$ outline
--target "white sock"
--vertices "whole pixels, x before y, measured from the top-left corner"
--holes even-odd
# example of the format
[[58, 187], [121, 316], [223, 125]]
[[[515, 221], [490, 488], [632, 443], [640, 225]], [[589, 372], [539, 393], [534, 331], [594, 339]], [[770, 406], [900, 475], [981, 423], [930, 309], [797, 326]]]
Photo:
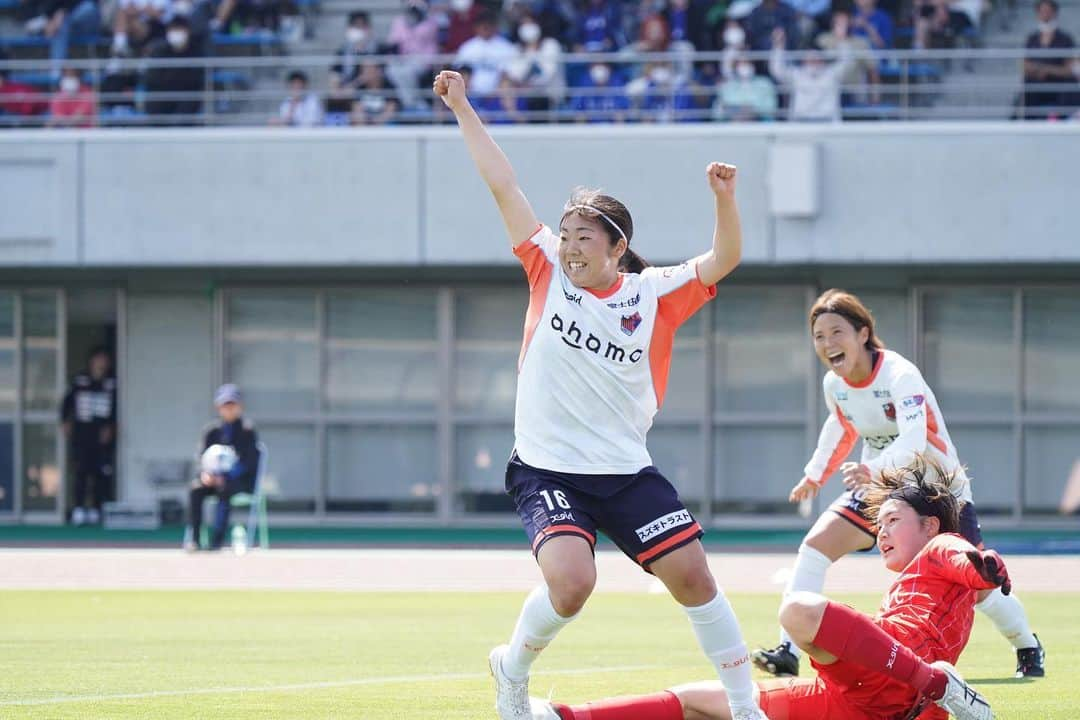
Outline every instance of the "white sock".
[[708, 603], [695, 607], [684, 607], [700, 645], [718, 672], [719, 678], [727, 693], [731, 710], [735, 710], [758, 707], [753, 698], [753, 687], [748, 652], [734, 613], [728, 601], [722, 591], [718, 591], [716, 596]]
[[[793, 592], [802, 591], [821, 593], [824, 587], [826, 574], [833, 561], [821, 552], [804, 543], [799, 548], [794, 569], [784, 590], [784, 598]], [[800, 654], [800, 650], [787, 632], [781, 629], [781, 643], [788, 643], [791, 651], [797, 658]]]
[[578, 616], [564, 617], [559, 615], [552, 605], [547, 586], [543, 584], [534, 589], [526, 599], [509, 644], [509, 651], [502, 658], [502, 670], [511, 680], [522, 681], [528, 677], [530, 666], [562, 628]]
[[1001, 634], [1017, 649], [1037, 647], [1037, 641], [1029, 626], [1025, 610], [1015, 594], [1005, 595], [1001, 593], [1000, 589], [996, 589], [975, 607], [989, 617]]

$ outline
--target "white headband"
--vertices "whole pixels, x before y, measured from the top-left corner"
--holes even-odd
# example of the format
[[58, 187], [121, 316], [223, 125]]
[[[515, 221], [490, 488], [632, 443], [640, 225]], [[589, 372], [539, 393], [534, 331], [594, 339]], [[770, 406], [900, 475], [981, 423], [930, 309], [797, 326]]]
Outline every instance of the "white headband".
[[629, 240], [618, 224], [614, 222], [611, 218], [601, 211], [591, 206], [579, 204], [571, 206], [564, 212], [564, 216], [573, 211], [584, 210], [588, 210], [597, 214], [609, 223], [619, 234], [629, 245]]

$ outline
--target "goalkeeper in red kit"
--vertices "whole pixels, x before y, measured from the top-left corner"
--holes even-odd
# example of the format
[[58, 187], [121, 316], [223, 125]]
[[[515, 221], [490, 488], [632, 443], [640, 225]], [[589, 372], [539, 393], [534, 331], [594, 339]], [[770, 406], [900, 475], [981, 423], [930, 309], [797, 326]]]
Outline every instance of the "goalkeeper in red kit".
[[[1012, 590], [1006, 568], [996, 551], [980, 551], [959, 535], [959, 505], [950, 491], [948, 474], [934, 462], [918, 455], [906, 468], [883, 471], [881, 478], [867, 486], [868, 509], [878, 528], [877, 540], [885, 566], [899, 574], [873, 617], [815, 593], [800, 592], [789, 595], [780, 608], [780, 621], [792, 638], [810, 656], [818, 677], [774, 679], [758, 683], [758, 704], [771, 720], [943, 720], [951, 715], [962, 720], [991, 720], [994, 716], [987, 700], [965, 683], [953, 666], [970, 637], [977, 591], [999, 587], [1007, 594]], [[652, 695], [608, 699], [573, 707], [532, 699], [534, 720], [730, 720], [727, 700], [718, 682], [690, 684]]]

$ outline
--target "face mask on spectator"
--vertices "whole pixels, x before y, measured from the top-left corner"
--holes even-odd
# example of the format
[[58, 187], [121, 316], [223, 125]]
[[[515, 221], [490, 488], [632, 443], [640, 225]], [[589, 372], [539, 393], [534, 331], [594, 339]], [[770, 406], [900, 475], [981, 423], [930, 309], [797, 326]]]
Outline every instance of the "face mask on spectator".
[[78, 91], [80, 87], [80, 82], [78, 78], [73, 76], [63, 76], [60, 80], [59, 86], [61, 91], [65, 93], [72, 94]]
[[524, 23], [518, 27], [518, 35], [521, 41], [528, 44], [536, 42], [541, 37], [541, 28], [535, 23], [530, 22], [528, 23]]
[[356, 27], [349, 27], [346, 31], [346, 39], [348, 43], [358, 45], [364, 43], [368, 36], [367, 29]]
[[745, 31], [740, 27], [736, 26], [732, 26], [725, 29], [723, 35], [723, 40], [726, 47], [737, 47], [742, 45], [745, 40]]
[[738, 63], [735, 68], [736, 75], [741, 79], [745, 80], [753, 78], [755, 74], [754, 67], [751, 63]]
[[172, 11], [174, 15], [189, 16], [193, 9], [192, 3], [188, 0], [174, 0], [172, 7]]
[[472, 8], [473, 0], [450, 0], [450, 6], [455, 12], [463, 14], [467, 12]]
[[649, 74], [650, 80], [654, 83], [660, 85], [667, 84], [672, 78], [672, 71], [668, 68], [664, 66], [660, 66], [652, 69]]
[[166, 36], [166, 40], [171, 47], [176, 50], [179, 50], [186, 46], [188, 39], [188, 33], [184, 30], [175, 29], [167, 31]]
[[589, 70], [590, 78], [595, 85], [604, 85], [610, 80], [611, 71], [609, 67], [605, 65], [592, 65]]
[[1052, 21], [1039, 22], [1038, 25], [1040, 32], [1047, 34], [1051, 34], [1055, 32], [1057, 28], [1057, 22], [1052, 20]]

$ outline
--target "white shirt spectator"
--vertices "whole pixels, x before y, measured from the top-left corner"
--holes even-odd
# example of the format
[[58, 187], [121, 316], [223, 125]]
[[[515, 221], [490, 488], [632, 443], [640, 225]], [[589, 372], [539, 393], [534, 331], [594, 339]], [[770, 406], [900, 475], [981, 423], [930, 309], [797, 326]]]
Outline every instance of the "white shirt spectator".
[[800, 121], [841, 121], [840, 97], [843, 78], [851, 61], [850, 49], [840, 45], [838, 61], [832, 63], [816, 62], [806, 62], [798, 67], [787, 64], [783, 47], [774, 46], [770, 56], [769, 66], [770, 72], [775, 80], [791, 85], [790, 119]]
[[280, 124], [295, 127], [311, 127], [321, 125], [323, 120], [323, 111], [322, 104], [318, 96], [309, 92], [296, 99], [289, 97], [282, 102], [279, 109]]
[[486, 39], [479, 36], [474, 37], [464, 43], [459, 50], [455, 62], [458, 66], [465, 65], [471, 67], [470, 92], [480, 95], [491, 95], [497, 91], [501, 77], [509, 65], [518, 55], [518, 51], [514, 44], [498, 34]]

